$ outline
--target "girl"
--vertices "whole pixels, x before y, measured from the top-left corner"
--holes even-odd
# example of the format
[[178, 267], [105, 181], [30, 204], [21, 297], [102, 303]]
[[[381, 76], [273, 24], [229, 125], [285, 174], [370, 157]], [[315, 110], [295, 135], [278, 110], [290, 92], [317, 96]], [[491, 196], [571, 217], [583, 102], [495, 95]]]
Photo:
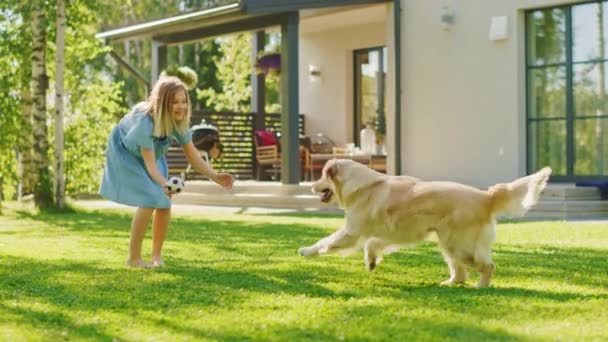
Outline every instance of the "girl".
[[[127, 265], [133, 267], [159, 267], [164, 265], [161, 253], [171, 215], [171, 194], [164, 188], [168, 175], [168, 168], [165, 156], [174, 139], [181, 145], [186, 157], [194, 169], [227, 189], [231, 189], [235, 179], [228, 173], [217, 173], [202, 159], [193, 144], [189, 127], [191, 112], [189, 95], [183, 82], [175, 77], [162, 77], [156, 83], [147, 101], [138, 104], [112, 129], [107, 148], [105, 169], [100, 189], [101, 195], [115, 202], [138, 207], [132, 221]], [[145, 232], [154, 213], [152, 255], [152, 263], [144, 262], [141, 255], [141, 248]]]

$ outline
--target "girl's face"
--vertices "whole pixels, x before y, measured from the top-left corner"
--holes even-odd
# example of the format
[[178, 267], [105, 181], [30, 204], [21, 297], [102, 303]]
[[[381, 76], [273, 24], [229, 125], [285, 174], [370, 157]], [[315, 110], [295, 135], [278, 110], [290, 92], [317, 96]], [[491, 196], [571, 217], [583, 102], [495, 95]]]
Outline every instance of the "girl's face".
[[213, 146], [209, 151], [208, 153], [209, 157], [215, 159], [219, 157], [221, 153], [221, 151], [219, 147], [219, 143], [215, 142]]
[[172, 116], [175, 121], [181, 121], [186, 115], [188, 107], [188, 102], [186, 94], [184, 90], [180, 89], [174, 94], [171, 106], [172, 112]]

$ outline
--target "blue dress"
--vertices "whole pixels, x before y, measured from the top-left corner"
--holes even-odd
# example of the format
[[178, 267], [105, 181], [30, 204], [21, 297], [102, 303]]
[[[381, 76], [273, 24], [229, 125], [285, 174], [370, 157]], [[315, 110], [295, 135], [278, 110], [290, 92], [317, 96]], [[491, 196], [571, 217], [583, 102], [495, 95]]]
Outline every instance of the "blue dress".
[[170, 208], [171, 204], [170, 199], [166, 196], [162, 187], [151, 178], [147, 171], [140, 149], [141, 147], [154, 150], [158, 169], [164, 177], [168, 177], [168, 168], [165, 156], [174, 139], [183, 145], [191, 141], [191, 130], [182, 136], [176, 132], [165, 138], [157, 138], [152, 135], [154, 124], [152, 117], [136, 106], [131, 112], [124, 116], [111, 132], [106, 150], [106, 163], [99, 193], [106, 198], [115, 202], [131, 206], [151, 208]]

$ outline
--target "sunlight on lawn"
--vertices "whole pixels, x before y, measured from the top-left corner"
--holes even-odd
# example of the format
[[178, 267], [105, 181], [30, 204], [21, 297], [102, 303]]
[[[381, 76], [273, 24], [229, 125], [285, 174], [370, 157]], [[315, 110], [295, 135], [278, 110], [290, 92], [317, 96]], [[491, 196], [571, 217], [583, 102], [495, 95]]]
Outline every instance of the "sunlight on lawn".
[[[10, 209], [0, 219], [0, 340], [261, 340], [391, 340], [598, 340], [607, 338], [608, 313], [608, 223], [528, 222], [499, 224], [494, 255], [497, 268], [492, 288], [476, 290], [471, 287], [477, 277], [474, 273], [466, 286], [441, 287], [436, 284], [448, 277], [448, 271], [434, 241], [388, 256], [374, 273], [365, 272], [361, 253], [345, 258], [331, 256], [307, 259], [298, 256], [296, 250], [337, 229], [343, 221], [341, 217], [324, 215], [252, 215], [217, 213], [176, 214], [170, 229], [165, 251], [167, 268], [155, 270], [128, 269], [124, 266], [128, 245], [130, 210], [77, 211], [65, 214], [38, 214]], [[143, 246], [148, 258], [151, 243], [149, 233]]]

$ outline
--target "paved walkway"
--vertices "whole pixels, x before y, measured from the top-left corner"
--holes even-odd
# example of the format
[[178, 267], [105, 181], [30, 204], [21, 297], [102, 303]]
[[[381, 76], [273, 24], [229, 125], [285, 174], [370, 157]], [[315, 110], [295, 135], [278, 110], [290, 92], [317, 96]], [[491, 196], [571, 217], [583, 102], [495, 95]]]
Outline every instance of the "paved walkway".
[[[306, 211], [291, 209], [284, 209], [253, 207], [237, 207], [215, 206], [192, 205], [184, 204], [174, 204], [172, 207], [172, 212], [177, 215], [201, 215], [242, 214], [269, 214], [292, 213], [301, 213], [306, 212], [324, 214], [343, 214], [343, 211], [339, 209], [315, 210], [306, 210]], [[91, 210], [116, 209], [120, 209], [129, 211], [133, 211], [135, 208], [104, 200], [78, 200], [74, 203], [79, 207]], [[608, 217], [604, 219], [582, 220], [569, 220], [570, 223], [597, 224], [608, 224]], [[527, 221], [525, 217], [516, 221]]]
[[[306, 210], [306, 211], [291, 209], [284, 209], [253, 207], [237, 207], [215, 206], [189, 205], [187, 204], [174, 204], [172, 207], [172, 212], [178, 215], [181, 214], [193, 215], [200, 214], [268, 214], [287, 213], [297, 213], [308, 212], [315, 213], [340, 214], [343, 212], [339, 209], [333, 210]], [[133, 207], [127, 206], [104, 200], [78, 200], [74, 202], [76, 206], [91, 210], [116, 209], [134, 211]]]

